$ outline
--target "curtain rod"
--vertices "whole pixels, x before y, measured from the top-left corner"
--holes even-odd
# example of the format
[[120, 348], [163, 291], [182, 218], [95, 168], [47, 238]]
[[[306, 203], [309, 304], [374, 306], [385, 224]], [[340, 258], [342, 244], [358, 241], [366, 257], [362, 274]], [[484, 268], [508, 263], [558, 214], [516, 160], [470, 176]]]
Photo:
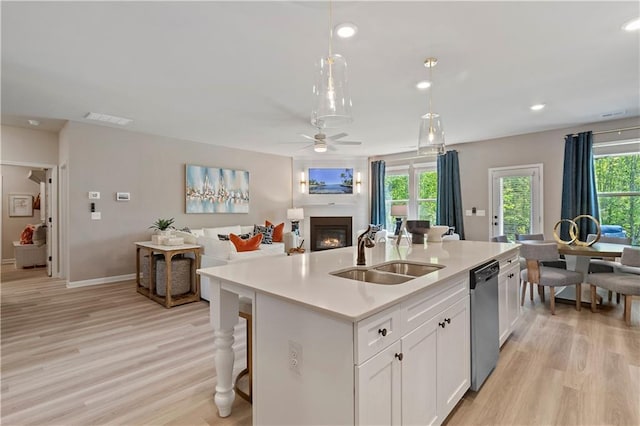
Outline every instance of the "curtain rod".
[[[592, 132], [593, 135], [605, 134], [612, 133], [627, 131], [640, 129], [640, 126], [635, 126], [633, 127], [623, 128], [608, 130], [604, 131]], [[572, 136], [576, 136], [579, 134], [572, 134]]]

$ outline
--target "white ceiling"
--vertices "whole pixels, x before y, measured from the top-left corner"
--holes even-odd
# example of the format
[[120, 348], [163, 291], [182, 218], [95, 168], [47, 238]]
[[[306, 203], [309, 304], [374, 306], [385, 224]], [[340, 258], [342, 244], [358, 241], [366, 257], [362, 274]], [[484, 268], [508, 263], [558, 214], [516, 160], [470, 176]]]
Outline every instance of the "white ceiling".
[[[288, 142], [303, 141], [299, 133], [315, 134], [309, 120], [315, 63], [328, 51], [328, 2], [10, 2], [2, 1], [2, 122], [15, 125], [36, 117], [57, 126], [65, 120], [82, 121], [89, 110], [135, 119], [129, 130], [289, 156], [322, 155]], [[354, 117], [353, 125], [325, 133], [349, 132], [348, 140], [362, 140], [362, 147], [339, 146], [338, 155], [370, 156], [409, 151], [417, 144], [419, 117], [427, 111], [427, 92], [415, 89], [416, 83], [429, 77], [422, 63], [430, 55], [440, 59], [434, 71], [434, 110], [442, 115], [449, 144], [467, 142], [602, 121], [601, 113], [624, 110], [621, 118], [640, 115], [640, 34], [621, 31], [623, 23], [640, 15], [640, 2], [451, 2], [334, 2], [334, 23], [349, 21], [358, 25], [359, 32], [353, 40], [336, 40], [333, 50], [347, 58]], [[547, 108], [537, 114], [528, 109], [533, 103], [547, 103]]]

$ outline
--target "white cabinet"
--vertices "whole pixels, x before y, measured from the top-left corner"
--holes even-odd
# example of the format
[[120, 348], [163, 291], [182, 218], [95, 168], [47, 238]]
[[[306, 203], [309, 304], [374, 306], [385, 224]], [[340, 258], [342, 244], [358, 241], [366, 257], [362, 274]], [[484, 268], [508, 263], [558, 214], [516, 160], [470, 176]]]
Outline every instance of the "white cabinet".
[[498, 278], [499, 294], [499, 326], [500, 346], [502, 346], [512, 332], [520, 317], [521, 312], [519, 298], [520, 287], [519, 282], [520, 278], [520, 268], [517, 255], [500, 259], [500, 273]]
[[[460, 279], [446, 286], [446, 290], [436, 295], [428, 294], [405, 303], [399, 308], [405, 333], [369, 359], [356, 367], [356, 424], [419, 425], [440, 424], [464, 394], [470, 385], [469, 316], [469, 299], [466, 279]], [[380, 318], [394, 318], [389, 312], [383, 312]], [[422, 318], [422, 322], [417, 324], [415, 318]], [[415, 315], [407, 315], [411, 311]]]

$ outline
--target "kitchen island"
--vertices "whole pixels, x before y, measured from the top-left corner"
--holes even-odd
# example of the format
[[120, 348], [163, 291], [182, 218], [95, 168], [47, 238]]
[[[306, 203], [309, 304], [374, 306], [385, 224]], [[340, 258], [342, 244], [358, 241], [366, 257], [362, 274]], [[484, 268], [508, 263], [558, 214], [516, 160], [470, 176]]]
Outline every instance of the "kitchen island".
[[439, 265], [443, 268], [397, 285], [374, 284], [338, 277], [330, 274], [355, 266], [357, 248], [351, 247], [291, 256], [273, 257], [199, 270], [203, 285], [211, 289], [210, 315], [214, 333], [215, 360], [218, 379], [214, 398], [221, 417], [229, 416], [235, 395], [232, 384], [234, 327], [237, 323], [239, 296], [253, 299], [253, 424], [437, 424], [442, 422], [469, 387], [469, 270], [492, 259], [514, 260], [519, 246], [511, 244], [465, 241], [446, 241], [439, 243], [396, 247], [392, 244], [380, 244], [366, 251], [367, 267], [397, 260]]

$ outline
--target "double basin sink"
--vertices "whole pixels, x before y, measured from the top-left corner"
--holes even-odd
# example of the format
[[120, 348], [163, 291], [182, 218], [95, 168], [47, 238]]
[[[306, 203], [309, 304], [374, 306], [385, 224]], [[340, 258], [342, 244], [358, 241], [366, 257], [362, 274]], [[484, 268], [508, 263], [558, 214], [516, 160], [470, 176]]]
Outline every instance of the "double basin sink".
[[369, 267], [359, 266], [332, 272], [330, 274], [338, 277], [365, 282], [377, 284], [394, 285], [403, 283], [421, 276], [423, 276], [443, 268], [443, 265], [421, 263], [405, 261], [391, 261]]

